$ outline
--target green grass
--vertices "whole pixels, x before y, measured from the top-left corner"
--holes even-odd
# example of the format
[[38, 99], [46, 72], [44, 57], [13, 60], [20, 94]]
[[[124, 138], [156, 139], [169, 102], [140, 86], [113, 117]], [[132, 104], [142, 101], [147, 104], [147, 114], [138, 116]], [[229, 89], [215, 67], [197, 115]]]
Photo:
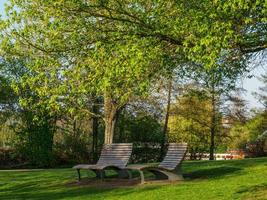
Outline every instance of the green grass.
[[[76, 173], [71, 169], [58, 169], [23, 171], [16, 171], [12, 170], [8, 171], [0, 170], [0, 200], [24, 199], [43, 200], [58, 200], [65, 199], [74, 200], [79, 199], [83, 200], [88, 199], [102, 199], [107, 200], [112, 199], [116, 200], [121, 199], [130, 200], [139, 199], [143, 200], [150, 199], [157, 199], [164, 200], [173, 199], [206, 200], [210, 199], [215, 200], [219, 200], [223, 199], [228, 200], [232, 199], [259, 200], [267, 199], [267, 158], [259, 158], [255, 159], [251, 159], [232, 161], [188, 161], [183, 163], [183, 169], [186, 177], [185, 181], [166, 184], [151, 184], [114, 188], [97, 188], [91, 185], [79, 186], [70, 186], [66, 184], [75, 181], [76, 177]], [[88, 176], [94, 176], [90, 172]]]

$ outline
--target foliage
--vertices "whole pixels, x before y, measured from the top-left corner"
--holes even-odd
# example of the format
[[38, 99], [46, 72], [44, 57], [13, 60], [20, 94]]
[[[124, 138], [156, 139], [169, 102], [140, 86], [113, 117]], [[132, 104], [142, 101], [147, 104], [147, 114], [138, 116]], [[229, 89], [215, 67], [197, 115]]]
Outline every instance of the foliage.
[[[20, 33], [14, 30], [14, 34], [23, 39], [24, 43], [36, 48], [36, 50], [44, 49], [46, 53], [55, 52], [56, 48], [61, 52], [74, 50], [70, 46], [74, 47], [75, 51], [93, 42], [98, 41], [112, 42], [120, 40], [126, 36], [136, 36], [140, 38], [150, 38], [162, 41], [174, 45], [175, 51], [183, 50], [187, 52], [189, 57], [197, 61], [212, 63], [211, 66], [217, 62], [218, 55], [233, 49], [232, 53], [236, 55], [240, 52], [254, 52], [266, 48], [266, 39], [264, 36], [266, 32], [266, 5], [264, 0], [260, 0], [255, 2], [239, 1], [212, 1], [212, 3], [208, 1], [183, 1], [179, 2], [171, 1], [139, 1], [135, 2], [129, 1], [92, 1], [88, 2], [80, 1], [37, 1], [33, 0], [25, 2], [20, 0], [13, 0], [7, 9], [8, 19], [8, 26], [12, 26], [14, 22], [18, 23], [17, 30], [20, 29]], [[33, 43], [30, 36], [39, 32], [41, 37], [35, 36], [36, 40]], [[44, 38], [53, 38], [53, 42]], [[59, 39], [65, 41], [60, 44]], [[42, 41], [42, 45], [38, 44]]]
[[[209, 146], [211, 123], [212, 107], [211, 103], [205, 93], [196, 91], [191, 89], [191, 92], [186, 93], [179, 97], [176, 103], [172, 105], [171, 109], [171, 113], [169, 127], [169, 142], [188, 142], [192, 156], [195, 153], [207, 152]], [[219, 139], [220, 134], [219, 134], [222, 129], [221, 124], [221, 118], [220, 113], [217, 113], [216, 130], [217, 133], [216, 138]]]
[[[27, 55], [28, 61], [27, 66], [34, 76], [24, 76], [23, 82], [44, 99], [38, 103], [49, 107], [50, 111], [60, 111], [62, 98], [72, 98], [77, 92], [80, 96], [96, 94], [104, 97], [105, 142], [112, 142], [115, 123], [113, 120], [121, 108], [135, 95], [144, 95], [149, 87], [168, 66], [169, 60], [173, 63], [179, 58], [183, 61], [193, 61], [211, 69], [219, 63], [231, 63], [246, 60], [245, 54], [257, 52], [266, 48], [266, 37], [260, 37], [266, 33], [266, 20], [265, 16], [266, 8], [264, 1], [251, 2], [241, 1], [212, 2], [204, 1], [183, 1], [179, 3], [172, 1], [140, 1], [136, 2], [126, 1], [60, 1], [31, 0], [26, 2], [22, 0], [12, 0], [6, 9], [7, 19], [1, 22], [2, 51], [5, 56], [16, 56]], [[22, 103], [31, 104], [30, 98], [26, 98]], [[217, 68], [221, 69], [230, 67], [225, 65]], [[72, 113], [73, 107], [67, 108]], [[81, 99], [79, 104], [84, 104]]]
[[[6, 90], [2, 93], [6, 103], [2, 107], [2, 112], [1, 116], [5, 115], [6, 122], [2, 126], [6, 125], [6, 130], [13, 132], [13, 136], [8, 147], [16, 150], [16, 153], [35, 166], [50, 166], [53, 162], [52, 148], [53, 142], [53, 136], [55, 128], [53, 123], [54, 117], [50, 115], [44, 107], [36, 106], [40, 100], [40, 99], [30, 88], [26, 83], [22, 84], [22, 77], [25, 75], [30, 75], [25, 65], [25, 59], [8, 59], [1, 59], [1, 65], [2, 69], [1, 72], [7, 81]], [[32, 104], [25, 105], [22, 100], [28, 98]], [[6, 131], [5, 135], [9, 133]], [[3, 83], [2, 86], [6, 86]]]
[[162, 130], [162, 125], [157, 117], [153, 116], [153, 111], [149, 110], [145, 105], [145, 102], [148, 103], [147, 101], [143, 100], [143, 102], [138, 105], [134, 104], [128, 104], [121, 114], [118, 121], [116, 132], [115, 142], [133, 142], [134, 146], [131, 161], [135, 163], [138, 162], [152, 162], [159, 161], [160, 155], [160, 150], [159, 146], [161, 142], [163, 137]]
[[246, 100], [242, 97], [242, 94], [240, 89], [238, 89], [234, 91], [234, 94], [231, 94], [230, 93], [228, 102], [223, 106], [223, 108], [225, 116], [225, 120], [226, 126], [230, 126], [233, 124], [239, 123], [243, 125], [244, 124], [246, 123], [248, 118], [249, 118], [249, 111]]
[[123, 113], [118, 122], [117, 132], [118, 130], [117, 137], [118, 135], [117, 141], [126, 141], [140, 143], [138, 142], [145, 143], [159, 143], [161, 142], [162, 132], [162, 128], [160, 124], [157, 119], [153, 118], [150, 114], [142, 110], [137, 110], [136, 109], [137, 113], [133, 113], [131, 109], [127, 110], [127, 108]]
[[248, 152], [253, 156], [257, 156], [264, 155], [264, 147], [266, 140], [265, 138], [259, 139], [261, 135], [265, 134], [264, 133], [267, 129], [267, 117], [265, 104], [266, 98], [266, 76], [262, 75], [261, 79], [265, 85], [264, 86], [260, 88], [260, 92], [255, 94], [264, 107], [262, 110], [254, 112], [252, 117], [248, 120], [244, 122], [240, 121], [233, 124], [233, 126], [230, 130], [231, 141], [230, 141], [229, 145], [233, 148], [247, 148]]
[[[29, 160], [31, 164], [36, 166], [43, 167], [48, 167], [53, 165], [53, 138], [55, 130], [55, 121], [48, 115], [44, 112], [40, 113], [40, 110], [38, 110], [38, 114], [31, 111], [24, 111], [22, 115], [23, 115], [22, 120], [26, 120], [21, 124], [27, 126], [23, 127], [20, 127], [17, 133], [17, 139], [18, 137], [17, 146], [17, 150]], [[38, 115], [40, 119], [36, 120], [36, 118]]]
[[[73, 163], [77, 163], [77, 162], [81, 163], [92, 162], [93, 158], [92, 139], [93, 139], [92, 132], [92, 119], [88, 117], [77, 117], [77, 115], [72, 119], [71, 116], [65, 115], [64, 117], [57, 121], [57, 129], [54, 136], [54, 151], [57, 157], [57, 162], [60, 164]], [[98, 126], [99, 135], [98, 140], [103, 140], [103, 130], [99, 130], [102, 128]], [[103, 141], [97, 143], [103, 144]], [[98, 151], [94, 153], [99, 153]]]
[[11, 86], [11, 81], [12, 81], [7, 72], [7, 67], [4, 65], [6, 64], [1, 58], [0, 61], [0, 148], [11, 146], [14, 146], [12, 145], [12, 141], [14, 138], [14, 132], [9, 125], [12, 124], [12, 120], [13, 122], [15, 117], [14, 112], [14, 104], [17, 100], [18, 98], [13, 90]]
[[245, 127], [239, 124], [237, 124], [233, 126], [230, 131], [230, 138], [231, 136], [229, 147], [233, 149], [244, 149], [249, 141], [249, 134]]
[[259, 113], [257, 113], [249, 120], [243, 125], [240, 124], [236, 124], [231, 128], [230, 133], [231, 140], [229, 146], [233, 148], [247, 148], [250, 153], [254, 156], [264, 155], [264, 144], [265, 140], [261, 141], [259, 138], [267, 129], [267, 122], [266, 111]]
[[267, 75], [265, 74], [266, 75], [262, 75], [259, 79], [261, 80], [264, 85], [264, 86], [259, 88], [260, 93], [259, 91], [259, 93], [254, 93], [254, 94], [262, 105], [266, 108], [265, 109], [267, 108]]
[[15, 140], [15, 134], [14, 132], [7, 122], [3, 123], [1, 123], [0, 130], [0, 148], [3, 148], [14, 147], [13, 141]]

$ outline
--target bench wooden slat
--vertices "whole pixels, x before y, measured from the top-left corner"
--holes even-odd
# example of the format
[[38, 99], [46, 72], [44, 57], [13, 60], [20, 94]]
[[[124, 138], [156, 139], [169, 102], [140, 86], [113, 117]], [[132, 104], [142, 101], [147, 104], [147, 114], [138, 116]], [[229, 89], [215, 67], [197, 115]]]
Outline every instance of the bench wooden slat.
[[170, 143], [168, 149], [167, 153], [164, 159], [159, 165], [159, 167], [165, 168], [169, 170], [174, 170], [182, 161], [187, 149], [187, 144], [181, 143]]
[[113, 166], [117, 167], [122, 168], [126, 166], [130, 158], [132, 151], [132, 143], [115, 143], [111, 144], [105, 144], [102, 149], [100, 157], [96, 165], [89, 165], [83, 164], [77, 165], [72, 168], [77, 169], [95, 169], [99, 168], [100, 169], [105, 167], [106, 166]]
[[107, 144], [103, 146], [100, 157], [97, 163], [97, 165], [106, 165], [104, 164], [111, 165], [121, 167], [125, 167], [127, 164], [132, 152], [132, 143], [115, 143], [111, 144]]

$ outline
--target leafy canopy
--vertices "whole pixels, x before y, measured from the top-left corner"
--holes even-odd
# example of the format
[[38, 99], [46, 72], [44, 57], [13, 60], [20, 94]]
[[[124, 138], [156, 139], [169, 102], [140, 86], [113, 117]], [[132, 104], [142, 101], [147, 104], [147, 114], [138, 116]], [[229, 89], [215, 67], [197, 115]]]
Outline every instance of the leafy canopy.
[[249, 1], [240, 0], [228, 1], [196, 1], [166, 1], [156, 0], [148, 1], [96, 0], [90, 1], [76, 0], [56, 1], [46, 0], [11, 0], [6, 9], [7, 18], [1, 22], [1, 47], [3, 56], [26, 56], [29, 60], [27, 66], [35, 76], [26, 76], [23, 80], [41, 96], [46, 95], [50, 105], [54, 108], [58, 108], [58, 101], [63, 95], [66, 99], [68, 94], [79, 93], [86, 95], [93, 93], [95, 94], [112, 93], [114, 100], [123, 105], [131, 95], [144, 93], [149, 85], [166, 66], [164, 62], [164, 55], [174, 55], [172, 59], [177, 59], [178, 55], [183, 55], [186, 59], [210, 68], [218, 65], [221, 59], [239, 61], [244, 54], [256, 52], [266, 49], [266, 4], [265, 0]]

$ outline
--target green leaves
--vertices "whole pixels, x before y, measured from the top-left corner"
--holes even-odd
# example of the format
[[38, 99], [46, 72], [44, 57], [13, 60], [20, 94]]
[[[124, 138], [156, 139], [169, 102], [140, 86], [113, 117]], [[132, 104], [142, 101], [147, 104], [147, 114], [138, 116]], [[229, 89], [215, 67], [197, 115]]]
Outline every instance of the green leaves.
[[[216, 66], [225, 67], [227, 71], [231, 63], [243, 61], [243, 53], [254, 52], [266, 48], [266, 5], [264, 0], [258, 0], [254, 2], [241, 0], [229, 1], [181, 1], [177, 2], [167, 1], [87, 1], [60, 0], [52, 1], [42, 0], [36, 1], [12, 0], [6, 9], [7, 18], [1, 21], [1, 55], [6, 56], [27, 57], [26, 65], [30, 72], [30, 76], [26, 76], [21, 80], [52, 106], [58, 110], [59, 99], [67, 99], [77, 94], [81, 95], [89, 95], [93, 93], [101, 96], [104, 92], [108, 92], [121, 105], [125, 104], [133, 95], [146, 95], [147, 90], [160, 74], [169, 74], [165, 71], [172, 71], [178, 63], [196, 63], [211, 69]], [[232, 62], [229, 55], [235, 55], [236, 60]]]

